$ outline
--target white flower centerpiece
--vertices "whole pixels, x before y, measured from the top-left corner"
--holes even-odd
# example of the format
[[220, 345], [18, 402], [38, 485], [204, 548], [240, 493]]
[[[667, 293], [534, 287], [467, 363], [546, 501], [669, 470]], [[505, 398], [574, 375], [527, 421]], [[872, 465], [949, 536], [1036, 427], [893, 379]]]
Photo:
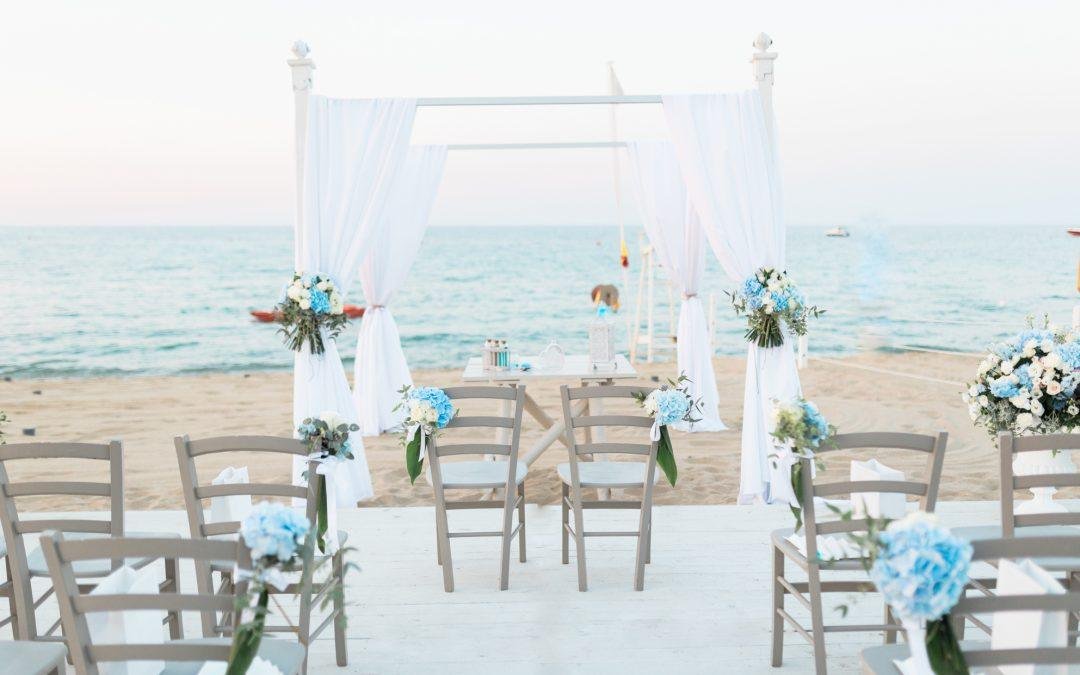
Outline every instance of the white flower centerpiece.
[[[994, 442], [999, 432], [1005, 431], [1020, 435], [1048, 434], [1072, 431], [1080, 427], [1080, 338], [1074, 333], [1054, 328], [1047, 321], [1042, 329], [1029, 328], [1010, 339], [993, 345], [979, 366], [975, 380], [970, 382], [963, 396], [974, 424], [985, 428]], [[1077, 470], [1068, 454], [1055, 451], [1022, 453], [1013, 464], [1017, 475], [1031, 475], [1053, 473], [1071, 473]], [[1016, 513], [1064, 512], [1064, 507], [1051, 501], [1055, 488], [1031, 488], [1036, 498], [1017, 506]]]
[[300, 351], [306, 343], [313, 355], [325, 353], [325, 339], [336, 337], [349, 321], [344, 311], [344, 300], [333, 281], [327, 277], [319, 275], [308, 275], [298, 271], [294, 273], [293, 277], [276, 309], [275, 315], [285, 342], [293, 351]]

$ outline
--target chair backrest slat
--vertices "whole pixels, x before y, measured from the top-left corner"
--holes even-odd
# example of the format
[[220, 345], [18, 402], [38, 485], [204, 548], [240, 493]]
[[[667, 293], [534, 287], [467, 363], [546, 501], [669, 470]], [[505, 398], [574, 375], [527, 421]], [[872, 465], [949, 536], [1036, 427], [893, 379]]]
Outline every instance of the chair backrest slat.
[[[9, 567], [17, 619], [15, 623], [16, 639], [29, 640], [39, 638], [38, 633], [25, 536], [49, 530], [117, 536], [124, 535], [124, 505], [123, 450], [120, 440], [104, 444], [78, 443], [23, 443], [0, 446], [0, 518], [7, 547]], [[107, 469], [108, 477], [105, 482], [28, 480], [12, 481], [8, 462], [20, 463], [32, 460], [88, 460], [105, 463], [102, 469]], [[108, 519], [63, 518], [61, 513], [51, 514], [47, 517], [23, 521], [16, 499], [26, 497], [45, 497], [49, 496], [80, 497], [103, 497], [109, 501]], [[110, 562], [112, 568], [119, 567], [120, 560]], [[86, 510], [73, 508], [66, 511]]]
[[630, 454], [647, 456], [651, 450], [650, 444], [644, 443], [600, 442], [593, 442], [589, 443], [581, 443], [577, 446], [580, 454]]
[[[171, 642], [163, 644], [95, 644], [91, 640], [86, 614], [93, 612], [114, 611], [199, 611], [228, 611], [235, 607], [235, 598], [202, 589], [195, 593], [177, 593], [92, 595], [86, 587], [80, 587], [75, 576], [73, 563], [86, 560], [120, 560], [132, 557], [154, 556], [179, 565], [179, 561], [189, 559], [198, 562], [210, 560], [232, 563], [242, 569], [251, 569], [249, 550], [238, 541], [215, 541], [169, 538], [107, 538], [88, 540], [66, 540], [61, 532], [51, 532], [38, 538], [53, 581], [65, 636], [73, 664], [78, 673], [98, 673], [98, 662], [149, 660], [178, 661], [227, 661], [231, 646]], [[245, 592], [247, 582], [239, 579], [237, 587], [239, 593]], [[233, 627], [237, 626], [241, 617], [234, 612]]]
[[280, 484], [248, 483], [229, 483], [225, 484], [200, 486], [195, 488], [195, 496], [201, 500], [209, 498], [240, 495], [284, 497], [306, 499], [308, 493], [307, 488], [300, 486]]
[[306, 456], [307, 450], [303, 443], [295, 439], [290, 438], [267, 436], [249, 436], [239, 435], [208, 438], [188, 441], [187, 453], [193, 457], [208, 454], [227, 452], [245, 452], [278, 453]]
[[1018, 436], [1006, 431], [998, 434], [1000, 485], [1000, 499], [1002, 534], [1006, 537], [1014, 537], [1016, 528], [1035, 526], [1059, 526], [1080, 525], [1080, 513], [1071, 512], [1027, 514], [1018, 515], [1015, 511], [1015, 491], [1036, 488], [1060, 488], [1080, 486], [1080, 473], [1049, 473], [1021, 476], [1016, 474], [1013, 464], [1018, 455], [1029, 452], [1080, 449], [1080, 434], [1047, 434], [1028, 436]]
[[456, 416], [447, 423], [446, 428], [467, 428], [471, 427], [512, 428], [514, 424], [513, 419], [500, 416], [474, 416]]
[[499, 430], [506, 429], [511, 430], [509, 434], [504, 431], [497, 431], [492, 442], [443, 443], [436, 438], [428, 448], [429, 455], [435, 458], [432, 462], [432, 476], [439, 469], [435, 465], [440, 457], [468, 455], [500, 455], [516, 460], [522, 415], [525, 403], [525, 386], [469, 386], [451, 387], [443, 390], [452, 401], [499, 401], [507, 415], [457, 415], [446, 425], [446, 429], [489, 428]]
[[488, 399], [513, 401], [517, 399], [516, 387], [507, 387], [484, 385], [466, 385], [462, 386], [450, 387], [443, 389], [444, 393], [452, 400], [463, 399]]
[[585, 415], [572, 417], [572, 427], [579, 428], [603, 426], [648, 427], [653, 426], [653, 419], [647, 416], [617, 415]]
[[[947, 433], [942, 431], [935, 435], [889, 432], [864, 432], [835, 435], [814, 454], [819, 454], [836, 450], [871, 449], [883, 449], [927, 453], [924, 475], [921, 480], [878, 480], [838, 481], [817, 484], [813, 478], [802, 482], [802, 514], [808, 551], [818, 551], [817, 535], [838, 534], [865, 529], [865, 523], [852, 520], [827, 520], [819, 522], [814, 497], [830, 497], [840, 495], [871, 493], [913, 495], [919, 497], [919, 509], [932, 514], [935, 508], [947, 441]], [[812, 458], [801, 458], [803, 476], [813, 476]], [[815, 555], [807, 555], [809, 563], [818, 566], [825, 564]]]
[[570, 400], [577, 400], [593, 398], [633, 398], [636, 394], [648, 395], [652, 390], [652, 388], [639, 386], [627, 385], [609, 385], [602, 387], [571, 387], [568, 394]]
[[478, 443], [464, 443], [460, 444], [438, 444], [438, 452], [440, 456], [446, 456], [476, 454], [488, 454], [504, 456], [508, 456], [511, 452], [511, 445], [494, 443], [490, 444]]

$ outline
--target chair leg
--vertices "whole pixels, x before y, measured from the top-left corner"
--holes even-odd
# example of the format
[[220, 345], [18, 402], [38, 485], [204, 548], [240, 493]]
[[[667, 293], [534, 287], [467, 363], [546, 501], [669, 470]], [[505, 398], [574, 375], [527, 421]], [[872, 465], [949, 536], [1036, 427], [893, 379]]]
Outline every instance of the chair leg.
[[441, 500], [436, 500], [436, 515], [438, 536], [441, 544], [441, 554], [445, 592], [453, 592], [454, 588], [452, 557], [448, 527], [447, 515], [445, 505]]
[[[180, 593], [178, 562], [176, 558], [167, 558], [164, 560], [165, 584], [169, 586], [172, 593]], [[168, 614], [168, 622], [170, 638], [173, 640], [178, 640], [183, 639], [183, 629], [181, 615], [179, 611], [173, 611]]]
[[7, 596], [9, 608], [9, 615], [11, 618], [11, 629], [12, 639], [18, 639], [19, 632], [17, 611], [15, 597], [15, 591], [11, 567], [9, 558], [5, 556], [6, 579], [10, 584]]
[[646, 559], [647, 535], [649, 524], [649, 512], [648, 505], [643, 503], [641, 507], [635, 561], [635, 572], [634, 585], [635, 591], [643, 591], [644, 585], [644, 576]]
[[822, 675], [827, 674], [824, 625], [823, 614], [823, 600], [821, 590], [820, 574], [818, 568], [811, 563], [808, 576], [809, 596], [811, 607], [811, 620], [815, 668], [815, 674]]
[[[1068, 614], [1067, 628], [1069, 637], [1068, 644], [1075, 647], [1078, 641], [1077, 631], [1080, 626], [1080, 617], [1075, 611]], [[1069, 570], [1066, 576], [1067, 581], [1066, 586], [1069, 591], [1075, 593], [1080, 591], [1080, 570]]]
[[508, 590], [509, 563], [511, 543], [511, 535], [513, 523], [513, 515], [515, 507], [514, 502], [514, 492], [508, 489], [503, 491], [504, 505], [504, 514], [502, 532], [501, 561], [500, 574], [500, 590]]
[[651, 564], [651, 550], [652, 530], [652, 526], [651, 513], [646, 531], [645, 564]]
[[518, 530], [519, 550], [519, 561], [522, 563], [526, 562], [526, 526], [525, 503], [525, 491], [524, 482], [518, 486], [518, 495], [519, 501], [518, 512], [519, 532]]
[[[884, 630], [884, 644], [895, 644], [897, 640], [897, 635], [895, 630]], [[891, 609], [888, 604], [884, 604], [884, 623], [888, 625], [894, 622]]]
[[436, 546], [437, 564], [442, 565], [442, 555], [441, 534], [440, 536], [438, 525], [436, 525], [436, 531], [435, 529], [436, 539]]
[[332, 559], [332, 570], [334, 582], [339, 587], [333, 591], [333, 609], [335, 613], [334, 624], [334, 634], [336, 661], [337, 666], [343, 667], [348, 665], [345, 606], [344, 591], [345, 593], [344, 576], [343, 552], [339, 550], [334, 555]]
[[785, 576], [785, 558], [783, 552], [776, 545], [772, 546], [773, 556], [772, 571], [773, 575], [772, 633], [772, 655], [771, 666], [780, 667], [783, 661], [784, 633], [784, 621], [780, 612], [784, 609], [786, 590], [779, 580]]
[[568, 529], [569, 523], [569, 507], [567, 501], [569, 498], [569, 487], [565, 484], [562, 485], [562, 499], [561, 503], [562, 519], [562, 564], [569, 564], [569, 533]]
[[585, 541], [583, 521], [583, 508], [580, 499], [575, 499], [573, 504], [574, 520], [575, 543], [579, 591], [583, 592], [587, 591], [586, 555], [585, 550]]

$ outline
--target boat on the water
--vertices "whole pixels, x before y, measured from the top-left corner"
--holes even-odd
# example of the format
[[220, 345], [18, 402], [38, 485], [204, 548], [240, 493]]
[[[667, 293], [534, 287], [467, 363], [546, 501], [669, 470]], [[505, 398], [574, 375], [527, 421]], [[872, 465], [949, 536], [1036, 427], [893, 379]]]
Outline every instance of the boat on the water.
[[850, 237], [850, 232], [841, 226], [837, 226], [826, 231], [824, 236], [831, 237]]
[[[276, 310], [251, 310], [250, 314], [257, 322], [270, 323], [277, 321], [281, 318], [281, 313]], [[365, 312], [365, 308], [361, 306], [346, 304], [343, 309], [344, 314], [351, 319], [361, 318]]]
[[1080, 237], [1080, 228], [1069, 228], [1068, 227], [1067, 232], [1070, 236], [1076, 237]]

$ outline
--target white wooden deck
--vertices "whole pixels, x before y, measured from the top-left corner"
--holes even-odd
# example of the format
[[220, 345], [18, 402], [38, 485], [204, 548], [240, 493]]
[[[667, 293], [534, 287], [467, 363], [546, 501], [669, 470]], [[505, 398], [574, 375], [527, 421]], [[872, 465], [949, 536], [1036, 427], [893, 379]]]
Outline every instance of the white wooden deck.
[[[589, 592], [578, 593], [573, 555], [569, 566], [560, 564], [559, 508], [529, 506], [527, 510], [529, 562], [521, 565], [512, 554], [509, 591], [498, 591], [498, 538], [455, 539], [453, 546], [456, 592], [445, 593], [436, 559], [432, 508], [372, 508], [340, 513], [340, 525], [350, 533], [349, 544], [359, 548], [352, 558], [363, 568], [348, 581], [350, 666], [335, 667], [331, 633], [316, 643], [311, 656], [311, 673], [806, 673], [813, 672], [809, 648], [797, 634], [787, 632], [784, 667], [775, 670], [769, 666], [770, 624], [770, 530], [790, 526], [791, 517], [785, 508], [757, 506], [656, 506], [652, 563], [647, 567], [645, 592], [632, 591], [633, 539], [594, 538], [588, 541]], [[829, 634], [830, 673], [858, 672], [858, 649], [881, 640], [872, 634]], [[995, 504], [990, 502], [941, 503], [938, 513], [946, 525], [995, 523]], [[186, 532], [186, 519], [180, 511], [129, 512], [128, 529]], [[494, 510], [451, 512], [451, 529], [493, 529], [500, 512]], [[851, 622], [880, 619], [880, 599], [866, 596], [853, 608]], [[603, 519], [636, 527], [636, 513], [591, 512], [595, 530]], [[826, 599], [826, 621], [838, 621], [833, 606], [852, 599], [837, 595], [835, 602]], [[188, 636], [197, 636], [197, 616], [185, 621]], [[800, 621], [806, 616], [796, 602], [788, 599]], [[194, 588], [189, 577], [183, 587]]]

